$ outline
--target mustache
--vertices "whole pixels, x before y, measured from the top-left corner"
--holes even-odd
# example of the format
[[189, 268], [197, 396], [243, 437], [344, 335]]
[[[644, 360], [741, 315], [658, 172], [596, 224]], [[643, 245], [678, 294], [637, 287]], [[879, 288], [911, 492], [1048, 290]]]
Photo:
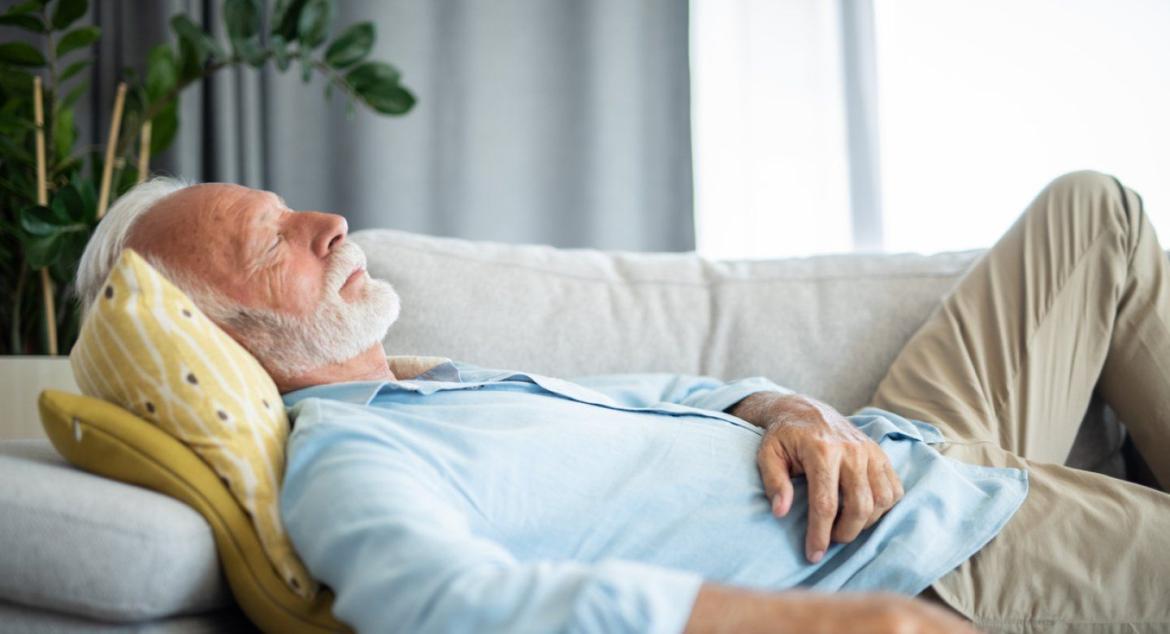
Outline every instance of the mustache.
[[356, 244], [347, 241], [333, 251], [327, 264], [326, 277], [326, 284], [332, 293], [337, 293], [356, 268], [366, 268], [367, 262], [365, 254]]

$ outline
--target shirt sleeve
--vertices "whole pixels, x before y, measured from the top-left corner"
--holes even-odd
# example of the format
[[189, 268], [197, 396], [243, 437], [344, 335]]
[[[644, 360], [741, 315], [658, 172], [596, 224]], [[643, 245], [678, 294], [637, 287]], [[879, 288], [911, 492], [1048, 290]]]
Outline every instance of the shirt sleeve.
[[290, 442], [290, 456], [281, 498], [282, 517], [294, 546], [312, 573], [335, 591], [334, 615], [360, 632], [678, 632], [683, 630], [703, 579], [694, 573], [616, 559], [590, 563], [558, 560], [518, 561], [498, 543], [472, 533], [466, 512], [440, 476], [419, 460], [360, 434], [318, 425], [304, 433], [295, 432]]
[[714, 411], [724, 411], [744, 398], [754, 393], [764, 391], [792, 394], [793, 390], [780, 386], [763, 376], [749, 377], [725, 383], [712, 377], [671, 374], [616, 374], [579, 377], [570, 380], [575, 383], [596, 390], [628, 407], [650, 407], [665, 402]]

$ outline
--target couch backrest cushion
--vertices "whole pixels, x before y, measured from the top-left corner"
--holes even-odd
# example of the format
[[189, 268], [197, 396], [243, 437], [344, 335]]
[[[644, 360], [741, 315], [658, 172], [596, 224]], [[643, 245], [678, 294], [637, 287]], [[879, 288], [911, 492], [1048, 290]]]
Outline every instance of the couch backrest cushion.
[[436, 354], [486, 366], [518, 369], [567, 377], [608, 372], [668, 371], [731, 378], [762, 374], [792, 389], [820, 397], [846, 413], [863, 406], [900, 349], [980, 252], [974, 251], [933, 255], [845, 255], [756, 261], [714, 262], [689, 253], [629, 253], [562, 249], [438, 238], [392, 230], [365, 230], [350, 237], [366, 250], [371, 275], [392, 281], [402, 299], [401, 315], [384, 342], [390, 354]]

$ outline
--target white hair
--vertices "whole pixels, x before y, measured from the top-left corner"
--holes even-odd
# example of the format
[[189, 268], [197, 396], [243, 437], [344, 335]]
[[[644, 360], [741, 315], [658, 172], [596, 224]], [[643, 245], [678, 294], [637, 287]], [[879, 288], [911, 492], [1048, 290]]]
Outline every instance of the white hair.
[[[349, 303], [341, 299], [340, 290], [354, 270], [367, 268], [365, 255], [355, 243], [344, 242], [330, 253], [326, 273], [324, 298], [310, 315], [301, 317], [284, 314], [271, 309], [244, 306], [190, 271], [172, 268], [153, 254], [143, 253], [143, 257], [161, 274], [182, 290], [211, 321], [228, 329], [236, 340], [253, 354], [270, 373], [294, 377], [315, 368], [350, 360], [382, 339], [399, 314], [399, 298], [388, 281], [368, 279], [360, 301]], [[164, 198], [192, 184], [178, 179], [158, 177], [136, 186], [119, 198], [99, 224], [81, 259], [75, 289], [86, 311], [95, 302], [135, 223]]]
[[[159, 176], [137, 185], [118, 198], [98, 224], [81, 257], [75, 283], [75, 290], [85, 313], [97, 298], [105, 281], [123, 249], [126, 240], [135, 223], [159, 201], [172, 194], [191, 185], [188, 181], [176, 178]], [[157, 267], [158, 262], [150, 262]]]

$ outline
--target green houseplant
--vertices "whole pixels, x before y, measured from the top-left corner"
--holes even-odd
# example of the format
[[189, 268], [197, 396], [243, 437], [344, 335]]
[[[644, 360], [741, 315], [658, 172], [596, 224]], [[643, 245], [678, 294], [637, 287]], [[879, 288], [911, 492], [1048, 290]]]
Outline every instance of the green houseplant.
[[214, 73], [233, 66], [274, 67], [281, 73], [296, 67], [306, 83], [316, 73], [324, 78], [326, 99], [334, 91], [346, 96], [351, 112], [356, 103], [385, 115], [403, 115], [413, 107], [415, 99], [391, 64], [366, 59], [375, 41], [375, 24], [366, 21], [346, 27], [330, 40], [337, 0], [279, 0], [270, 5], [260, 0], [223, 0], [222, 20], [229, 40], [222, 43], [184, 14], [175, 15], [170, 21], [174, 44], [162, 43], [151, 50], [142, 72], [126, 69], [105, 148], [79, 145], [74, 120], [74, 104], [90, 90], [84, 72], [93, 62], [88, 53], [102, 35], [98, 27], [76, 24], [88, 12], [88, 0], [30, 0], [13, 4], [0, 17], [0, 25], [29, 32], [42, 41], [40, 47], [20, 41], [0, 42], [0, 355], [67, 354], [78, 334], [81, 310], [70, 289], [82, 251], [107, 204], [147, 175], [150, 155], [156, 156], [172, 144], [179, 126], [177, 95]]

